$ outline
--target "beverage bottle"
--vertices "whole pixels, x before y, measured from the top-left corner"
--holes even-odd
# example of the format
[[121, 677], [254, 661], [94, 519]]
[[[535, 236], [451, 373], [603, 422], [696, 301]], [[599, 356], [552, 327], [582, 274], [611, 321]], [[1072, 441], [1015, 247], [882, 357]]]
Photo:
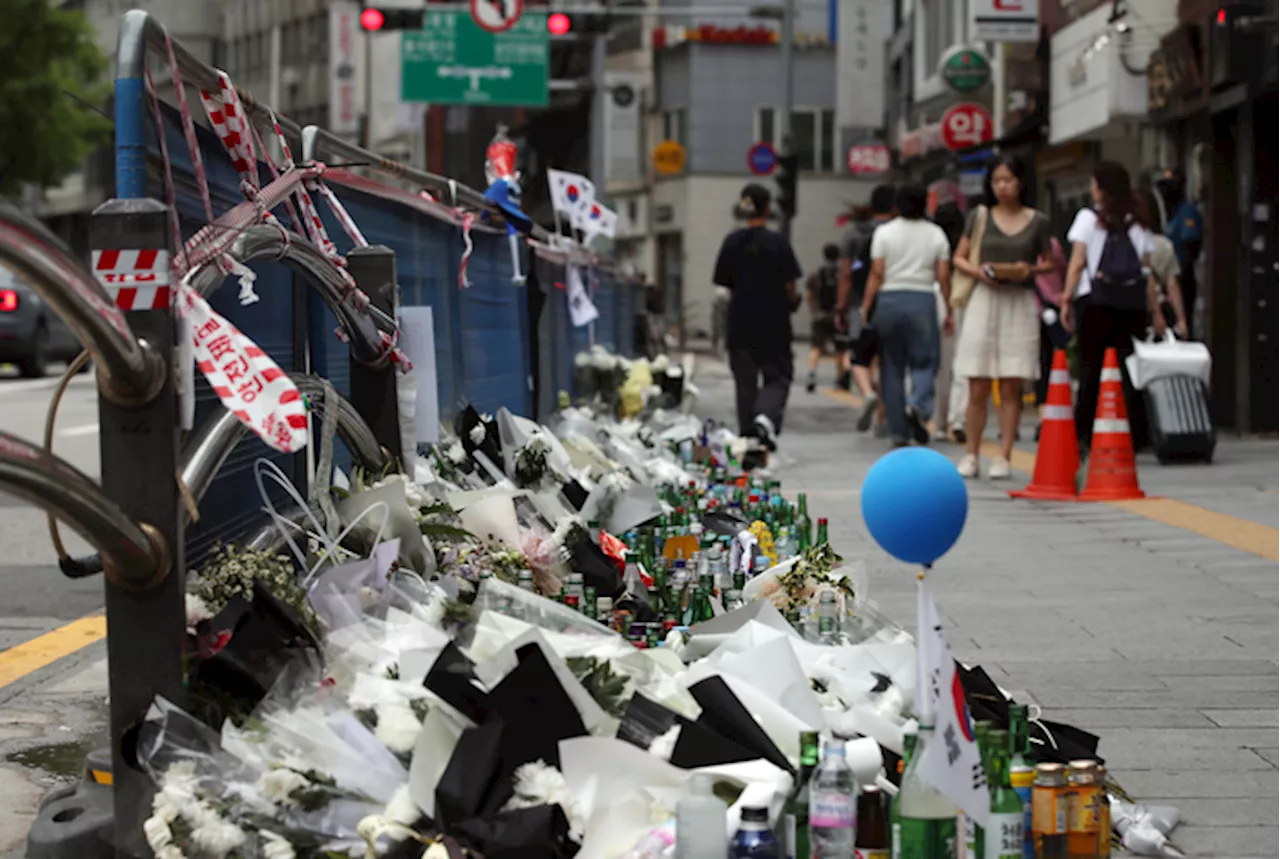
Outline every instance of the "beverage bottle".
[[726, 612], [731, 612], [743, 607], [745, 605], [741, 591], [734, 589], [729, 589], [725, 591], [724, 606]]
[[1024, 705], [1012, 704], [1009, 707], [1009, 769], [1011, 786], [1023, 803], [1024, 813], [1024, 859], [1035, 859], [1035, 847], [1032, 831], [1032, 789], [1035, 778], [1035, 770], [1030, 757], [1028, 712]]
[[856, 825], [854, 859], [889, 859], [890, 842], [889, 809], [885, 797], [877, 785], [866, 785], [859, 796], [856, 814]]
[[714, 780], [709, 774], [697, 773], [691, 777], [689, 791], [678, 800], [676, 810], [676, 859], [725, 859], [728, 849], [726, 826], [727, 805], [713, 794]]
[[1107, 781], [1106, 777], [1107, 771], [1105, 765], [1097, 764], [1097, 779], [1102, 791], [1102, 802], [1100, 812], [1100, 823], [1098, 855], [1100, 859], [1111, 859], [1111, 820], [1108, 791], [1106, 787]]
[[[902, 853], [899, 799], [900, 791], [890, 799], [889, 812], [892, 859], [900, 859]], [[897, 771], [899, 787], [903, 781], [905, 769], [909, 766], [915, 750], [917, 741], [917, 732], [913, 729], [906, 729], [903, 735], [903, 754], [898, 763]]]
[[828, 520], [825, 518], [818, 518], [817, 533], [815, 545], [821, 545], [829, 542], [828, 529]]
[[791, 558], [798, 554], [796, 544], [792, 534], [791, 529], [785, 526], [779, 526], [775, 542], [775, 546], [778, 556], [780, 562]]
[[810, 800], [810, 779], [819, 762], [819, 736], [816, 732], [806, 731], [800, 733], [800, 767], [791, 793], [785, 805], [783, 819], [785, 859], [810, 859], [810, 833], [809, 822]]
[[613, 601], [611, 597], [603, 596], [597, 598], [597, 613], [596, 618], [598, 622], [607, 626], [612, 626], [613, 616]]
[[[968, 859], [981, 859], [984, 851], [984, 834], [981, 827], [970, 817], [962, 813], [961, 817], [965, 839], [965, 854]], [[988, 739], [988, 732], [992, 723], [988, 721], [979, 721], [974, 724], [974, 737], [979, 749], [981, 762], [990, 786], [990, 775]]]
[[839, 643], [840, 629], [836, 594], [829, 589], [821, 593], [818, 610], [818, 637], [821, 643], [833, 645]]
[[1024, 831], [1024, 813], [1021, 800], [1011, 786], [1009, 772], [1008, 734], [1005, 730], [992, 730], [988, 734], [990, 769], [989, 781], [991, 788], [991, 813], [984, 831], [984, 852], [978, 859], [1023, 859]]
[[1076, 760], [1069, 763], [1067, 773], [1069, 788], [1069, 802], [1067, 848], [1070, 859], [1097, 859], [1099, 850], [1102, 805], [1107, 802], [1106, 793], [1097, 775], [1097, 768], [1093, 760]]
[[853, 852], [856, 821], [856, 801], [858, 790], [854, 772], [845, 759], [844, 740], [834, 739], [824, 743], [822, 761], [810, 779], [809, 797], [810, 853], [812, 859], [849, 859]]
[[807, 506], [807, 497], [806, 493], [799, 493], [797, 503], [797, 512], [795, 523], [797, 538], [798, 550], [802, 552], [809, 548], [812, 543], [812, 523], [809, 517]]
[[1069, 790], [1063, 765], [1056, 763], [1042, 763], [1037, 766], [1032, 798], [1033, 814], [1033, 835], [1037, 859], [1068, 859], [1068, 830]]
[[576, 605], [580, 605], [585, 595], [584, 579], [582, 573], [568, 573], [567, 580], [566, 596], [576, 597], [577, 601]]
[[781, 846], [775, 834], [769, 826], [768, 817], [768, 809], [764, 807], [746, 807], [742, 809], [739, 827], [732, 840], [728, 855], [732, 859], [783, 859]]
[[673, 854], [676, 841], [674, 824], [670, 822], [650, 832], [619, 859], [664, 859]]
[[924, 779], [919, 772], [919, 765], [925, 751], [933, 738], [933, 726], [921, 724], [918, 729], [917, 749], [904, 774], [898, 799], [901, 852], [901, 859], [934, 859], [956, 855], [958, 810], [954, 803]]

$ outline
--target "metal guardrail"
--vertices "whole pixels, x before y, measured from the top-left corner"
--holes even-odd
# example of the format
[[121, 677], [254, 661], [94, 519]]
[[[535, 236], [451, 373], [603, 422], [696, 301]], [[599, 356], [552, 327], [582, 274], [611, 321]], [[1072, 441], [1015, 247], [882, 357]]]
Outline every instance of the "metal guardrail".
[[156, 531], [145, 523], [137, 523], [108, 498], [93, 480], [61, 459], [15, 436], [0, 431], [0, 492], [10, 493], [56, 516], [78, 532], [101, 553], [104, 573], [120, 586], [141, 589], [152, 586], [167, 573], [169, 556], [165, 542]]

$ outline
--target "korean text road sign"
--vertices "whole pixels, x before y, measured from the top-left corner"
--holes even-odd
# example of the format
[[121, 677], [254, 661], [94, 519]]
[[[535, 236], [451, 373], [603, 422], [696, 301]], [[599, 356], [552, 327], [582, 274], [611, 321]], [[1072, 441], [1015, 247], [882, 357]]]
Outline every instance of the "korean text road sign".
[[847, 165], [851, 174], [865, 176], [871, 176], [884, 174], [889, 170], [891, 158], [890, 151], [886, 145], [878, 141], [870, 141], [856, 144], [850, 147], [847, 154]]
[[773, 146], [766, 142], [760, 142], [751, 146], [748, 151], [747, 158], [748, 166], [752, 173], [758, 176], [766, 176], [772, 174], [778, 164], [778, 156]]
[[548, 102], [549, 42], [545, 14], [523, 14], [509, 29], [498, 33], [488, 32], [476, 24], [467, 10], [431, 10], [427, 14], [423, 30], [402, 33], [402, 74], [401, 97], [404, 102], [501, 106], [546, 106]]
[[651, 156], [652, 162], [657, 173], [664, 176], [676, 175], [684, 170], [686, 159], [686, 152], [684, 147], [676, 141], [666, 140], [657, 144], [653, 150]]
[[970, 38], [976, 42], [1035, 42], [1039, 40], [1040, 29], [1039, 18], [1039, 0], [971, 0], [969, 5], [971, 20]]
[[994, 122], [989, 112], [980, 105], [969, 103], [962, 103], [949, 108], [941, 119], [941, 131], [944, 144], [952, 151], [958, 151], [992, 141], [994, 136]]

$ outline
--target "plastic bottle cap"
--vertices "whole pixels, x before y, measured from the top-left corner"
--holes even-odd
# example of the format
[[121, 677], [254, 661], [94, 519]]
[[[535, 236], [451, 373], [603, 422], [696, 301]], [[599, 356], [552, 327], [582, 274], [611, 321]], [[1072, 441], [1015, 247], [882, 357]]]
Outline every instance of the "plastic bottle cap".
[[703, 773], [694, 773], [690, 780], [690, 793], [697, 795], [714, 795], [715, 778], [709, 774]]

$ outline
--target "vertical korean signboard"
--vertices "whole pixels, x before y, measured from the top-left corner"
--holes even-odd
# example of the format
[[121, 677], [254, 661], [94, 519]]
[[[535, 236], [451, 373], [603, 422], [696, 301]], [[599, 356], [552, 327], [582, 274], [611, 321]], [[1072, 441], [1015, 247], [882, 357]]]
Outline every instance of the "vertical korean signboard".
[[328, 130], [338, 135], [349, 135], [359, 132], [361, 111], [359, 103], [357, 41], [360, 32], [358, 21], [360, 10], [359, 4], [345, 0], [339, 0], [329, 6], [330, 72], [329, 114]]

